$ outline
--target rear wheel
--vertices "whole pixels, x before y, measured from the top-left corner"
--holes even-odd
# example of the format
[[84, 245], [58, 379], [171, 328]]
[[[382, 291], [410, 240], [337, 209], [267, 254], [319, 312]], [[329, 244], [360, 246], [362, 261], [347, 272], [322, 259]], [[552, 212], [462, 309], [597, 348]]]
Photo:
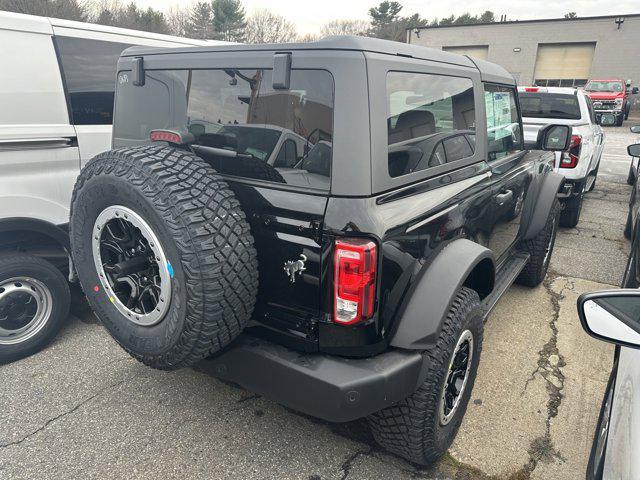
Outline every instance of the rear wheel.
[[227, 185], [205, 162], [191, 153], [163, 146], [146, 146], [106, 152], [93, 159], [82, 172], [74, 190], [71, 219], [71, 237], [73, 257], [79, 278], [91, 306], [113, 337], [135, 358], [154, 368], [173, 369], [191, 365], [223, 348], [239, 335], [250, 319], [257, 293], [258, 269], [253, 239], [240, 205]]
[[16, 360], [35, 353], [45, 347], [55, 336], [63, 325], [68, 315], [70, 299], [69, 287], [66, 280], [59, 270], [47, 261], [33, 256], [21, 254], [0, 257], [0, 363]]
[[424, 353], [429, 368], [424, 381], [414, 393], [406, 399], [368, 417], [372, 432], [377, 442], [386, 449], [412, 462], [424, 465], [432, 464], [444, 454], [452, 443], [462, 421], [471, 393], [477, 372], [483, 340], [483, 315], [478, 294], [467, 288], [462, 288], [458, 293], [447, 316], [435, 345]]
[[562, 209], [560, 217], [560, 226], [567, 228], [573, 228], [578, 225], [583, 203], [583, 193], [575, 196], [570, 197], [565, 200], [564, 209]]
[[545, 278], [549, 265], [555, 242], [560, 212], [560, 204], [556, 197], [551, 208], [544, 228], [532, 239], [524, 241], [521, 246], [521, 250], [530, 254], [530, 260], [515, 281], [519, 284], [532, 287], [538, 286]]

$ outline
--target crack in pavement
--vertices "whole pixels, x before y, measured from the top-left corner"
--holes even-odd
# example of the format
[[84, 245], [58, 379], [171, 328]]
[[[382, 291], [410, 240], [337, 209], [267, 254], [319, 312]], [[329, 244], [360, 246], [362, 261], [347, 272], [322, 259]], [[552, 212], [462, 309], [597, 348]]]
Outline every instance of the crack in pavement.
[[374, 451], [374, 447], [370, 447], [365, 450], [359, 450], [355, 452], [348, 456], [341, 466], [341, 469], [343, 473], [341, 480], [346, 480], [349, 475], [354, 464], [356, 460], [362, 456], [372, 456]]
[[70, 409], [61, 413], [58, 415], [49, 419], [42, 425], [18, 440], [6, 443], [0, 443], [0, 448], [3, 449], [22, 444], [22, 443], [48, 428], [50, 425], [67, 416], [74, 413], [82, 407], [103, 394], [110, 390], [118, 387], [125, 383], [138, 377], [140, 375], [139, 374], [126, 378], [102, 388], [94, 394], [80, 402]]
[[543, 282], [543, 286], [550, 298], [553, 310], [552, 316], [548, 324], [551, 330], [551, 336], [539, 352], [537, 365], [526, 382], [520, 395], [524, 395], [530, 383], [538, 376], [544, 379], [548, 396], [547, 407], [547, 415], [544, 435], [533, 439], [528, 450], [529, 460], [522, 468], [509, 478], [514, 479], [529, 479], [540, 461], [550, 461], [554, 458], [565, 461], [560, 452], [554, 447], [551, 437], [551, 420], [556, 417], [563, 398], [562, 391], [564, 387], [565, 377], [561, 369], [566, 365], [564, 357], [558, 347], [558, 323], [560, 312], [560, 301], [565, 298], [565, 291], [574, 291], [575, 286], [573, 281], [567, 279], [559, 292], [554, 291], [552, 286], [555, 280], [559, 278], [558, 274], [550, 271]]

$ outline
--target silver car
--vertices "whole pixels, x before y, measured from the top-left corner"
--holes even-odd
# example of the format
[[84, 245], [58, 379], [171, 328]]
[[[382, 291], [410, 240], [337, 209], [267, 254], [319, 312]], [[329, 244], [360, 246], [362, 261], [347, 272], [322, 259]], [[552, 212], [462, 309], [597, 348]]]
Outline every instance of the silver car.
[[[599, 339], [616, 344], [614, 363], [602, 406], [587, 470], [587, 479], [631, 479], [640, 477], [640, 426], [640, 342], [640, 261], [640, 238], [637, 234], [640, 222], [636, 222], [631, 249], [622, 285], [624, 289], [583, 294], [578, 300], [578, 309], [583, 328], [591, 335]], [[640, 156], [640, 143], [628, 147], [630, 156]]]

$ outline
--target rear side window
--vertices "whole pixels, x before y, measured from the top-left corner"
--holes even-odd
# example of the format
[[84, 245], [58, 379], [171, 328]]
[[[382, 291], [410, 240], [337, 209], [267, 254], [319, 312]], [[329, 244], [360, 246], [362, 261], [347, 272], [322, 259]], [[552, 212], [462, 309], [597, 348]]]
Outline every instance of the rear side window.
[[[114, 131], [114, 146], [148, 142], [151, 129], [172, 129], [190, 133], [195, 137], [192, 147], [196, 153], [222, 174], [325, 191], [330, 189], [333, 125], [333, 77], [329, 72], [321, 70], [292, 70], [289, 90], [273, 90], [270, 70], [181, 70], [147, 71], [144, 87], [135, 87], [129, 82], [119, 80]], [[121, 71], [119, 78], [128, 75]]]
[[523, 117], [538, 118], [565, 119], [577, 120], [581, 118], [580, 108], [577, 95], [571, 94], [543, 93], [531, 93], [523, 92], [519, 94]]
[[472, 79], [430, 74], [399, 72], [389, 72], [387, 76], [387, 93], [388, 109], [387, 122], [389, 151], [388, 158], [389, 176], [397, 177], [473, 156], [475, 148], [474, 136], [475, 132], [475, 110]]
[[132, 45], [127, 44], [59, 36], [55, 39], [61, 61], [63, 74], [67, 90], [72, 113], [72, 122], [77, 125], [108, 125], [112, 123], [113, 106], [117, 65], [118, 59], [122, 51]]

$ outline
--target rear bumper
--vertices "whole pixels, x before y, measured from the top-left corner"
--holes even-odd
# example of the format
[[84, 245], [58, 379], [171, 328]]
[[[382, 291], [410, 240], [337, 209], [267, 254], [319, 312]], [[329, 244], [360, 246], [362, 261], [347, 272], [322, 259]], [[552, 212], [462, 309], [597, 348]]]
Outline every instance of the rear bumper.
[[199, 363], [198, 369], [223, 380], [232, 382], [300, 412], [332, 422], [345, 422], [361, 418], [398, 402], [414, 392], [418, 384], [423, 364], [423, 356], [418, 352], [391, 350], [373, 357], [362, 359], [351, 359], [315, 353], [309, 354], [301, 353], [243, 333], [225, 353]]

